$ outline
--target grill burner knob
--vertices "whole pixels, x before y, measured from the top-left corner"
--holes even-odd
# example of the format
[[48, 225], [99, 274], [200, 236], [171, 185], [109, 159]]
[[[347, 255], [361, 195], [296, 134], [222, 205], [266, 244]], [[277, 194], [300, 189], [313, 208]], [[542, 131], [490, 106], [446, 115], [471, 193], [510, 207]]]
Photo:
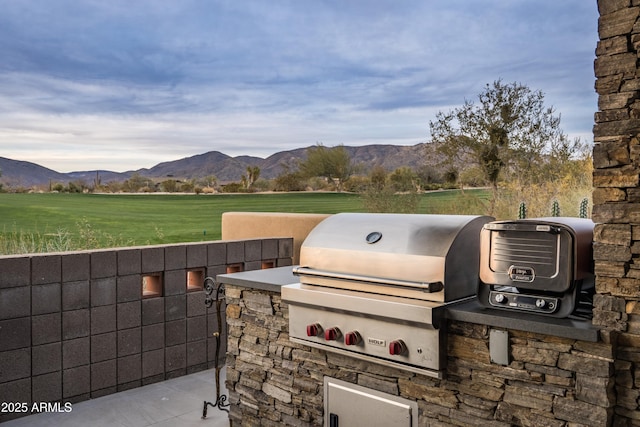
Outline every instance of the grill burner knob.
[[496, 294], [495, 297], [495, 301], [498, 303], [503, 303], [507, 302], [507, 301], [506, 297], [502, 294]]
[[322, 328], [320, 324], [318, 323], [313, 323], [315, 324], [310, 324], [306, 326], [306, 330], [307, 336], [312, 337], [316, 337], [321, 334]]
[[405, 343], [401, 340], [395, 340], [390, 342], [389, 347], [389, 354], [392, 355], [401, 355], [407, 351], [407, 348]]
[[348, 345], [358, 345], [361, 341], [361, 336], [357, 331], [353, 331], [346, 334], [345, 335], [345, 344]]
[[330, 341], [334, 341], [339, 339], [341, 335], [341, 334], [340, 330], [336, 327], [332, 327], [325, 330], [324, 334], [325, 338], [325, 340]]
[[547, 304], [545, 300], [543, 299], [537, 299], [535, 303], [537, 308], [545, 308]]

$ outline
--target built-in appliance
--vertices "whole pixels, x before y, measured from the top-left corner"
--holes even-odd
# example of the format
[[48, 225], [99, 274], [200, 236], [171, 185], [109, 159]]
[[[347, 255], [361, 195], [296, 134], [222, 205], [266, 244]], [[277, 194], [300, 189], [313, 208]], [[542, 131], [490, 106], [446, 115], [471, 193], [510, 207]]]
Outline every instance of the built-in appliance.
[[479, 238], [482, 227], [494, 219], [486, 216], [392, 214], [364, 214], [344, 213], [330, 216], [315, 227], [304, 241], [300, 252], [300, 266], [293, 268], [301, 283], [282, 287], [282, 299], [289, 304], [289, 332], [291, 340], [313, 347], [436, 377], [442, 377], [446, 359], [446, 334], [444, 330], [444, 310], [447, 306], [475, 297], [478, 288], [479, 266]]
[[478, 293], [479, 301], [487, 307], [504, 310], [516, 310], [556, 317], [567, 317], [571, 315], [588, 316], [591, 308], [594, 283], [592, 246], [594, 223], [589, 219], [560, 217], [497, 221], [484, 225], [480, 237], [480, 281]]

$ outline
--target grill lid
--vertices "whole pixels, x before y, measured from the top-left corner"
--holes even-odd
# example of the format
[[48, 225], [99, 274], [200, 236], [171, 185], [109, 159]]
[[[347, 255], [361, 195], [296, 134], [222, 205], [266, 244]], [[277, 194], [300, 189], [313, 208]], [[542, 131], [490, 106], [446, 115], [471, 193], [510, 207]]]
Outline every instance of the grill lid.
[[487, 216], [392, 214], [340, 213], [327, 218], [317, 225], [306, 238], [301, 248], [299, 268], [293, 269], [303, 283], [313, 284], [387, 294], [414, 297], [417, 289], [421, 298], [437, 301], [450, 301], [476, 294], [478, 282], [479, 250], [479, 236], [482, 226], [494, 219]]

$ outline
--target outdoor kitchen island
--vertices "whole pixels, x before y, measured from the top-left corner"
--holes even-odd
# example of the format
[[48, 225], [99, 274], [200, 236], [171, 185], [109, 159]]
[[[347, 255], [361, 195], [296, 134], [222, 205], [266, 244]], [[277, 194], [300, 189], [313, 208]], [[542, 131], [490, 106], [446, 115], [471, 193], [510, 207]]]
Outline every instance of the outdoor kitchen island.
[[[282, 301], [281, 287], [299, 282], [291, 266], [272, 269], [217, 275], [217, 282], [224, 284], [228, 333], [226, 372], [230, 406], [230, 420], [234, 426], [323, 426], [325, 414], [324, 406], [328, 389], [341, 392], [338, 396], [348, 401], [353, 395], [364, 396], [351, 407], [352, 416], [363, 420], [383, 402], [390, 402], [393, 396], [399, 400], [388, 405], [401, 408], [413, 418], [407, 422], [401, 410], [398, 419], [410, 426], [444, 426], [448, 425], [493, 426], [527, 425], [566, 426], [575, 424], [593, 426], [609, 426], [613, 413], [615, 380], [614, 367], [612, 346], [601, 342], [590, 320], [552, 319], [522, 313], [515, 316], [480, 307], [473, 299], [446, 308], [446, 342], [444, 347], [446, 366], [441, 378], [304, 345], [289, 339], [289, 305]], [[325, 387], [325, 378], [336, 380], [329, 387]], [[349, 385], [353, 385], [353, 393], [349, 393]]]

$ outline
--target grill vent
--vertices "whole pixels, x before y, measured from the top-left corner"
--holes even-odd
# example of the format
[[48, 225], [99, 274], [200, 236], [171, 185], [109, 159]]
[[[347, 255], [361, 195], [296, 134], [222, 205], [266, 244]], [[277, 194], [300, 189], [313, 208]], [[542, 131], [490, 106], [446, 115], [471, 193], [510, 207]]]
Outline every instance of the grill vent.
[[514, 266], [531, 267], [535, 269], [537, 275], [549, 277], [556, 271], [557, 249], [557, 236], [549, 233], [531, 232], [509, 233], [500, 232], [498, 233], [492, 233], [491, 254], [490, 261], [492, 271], [507, 272], [510, 266]]

